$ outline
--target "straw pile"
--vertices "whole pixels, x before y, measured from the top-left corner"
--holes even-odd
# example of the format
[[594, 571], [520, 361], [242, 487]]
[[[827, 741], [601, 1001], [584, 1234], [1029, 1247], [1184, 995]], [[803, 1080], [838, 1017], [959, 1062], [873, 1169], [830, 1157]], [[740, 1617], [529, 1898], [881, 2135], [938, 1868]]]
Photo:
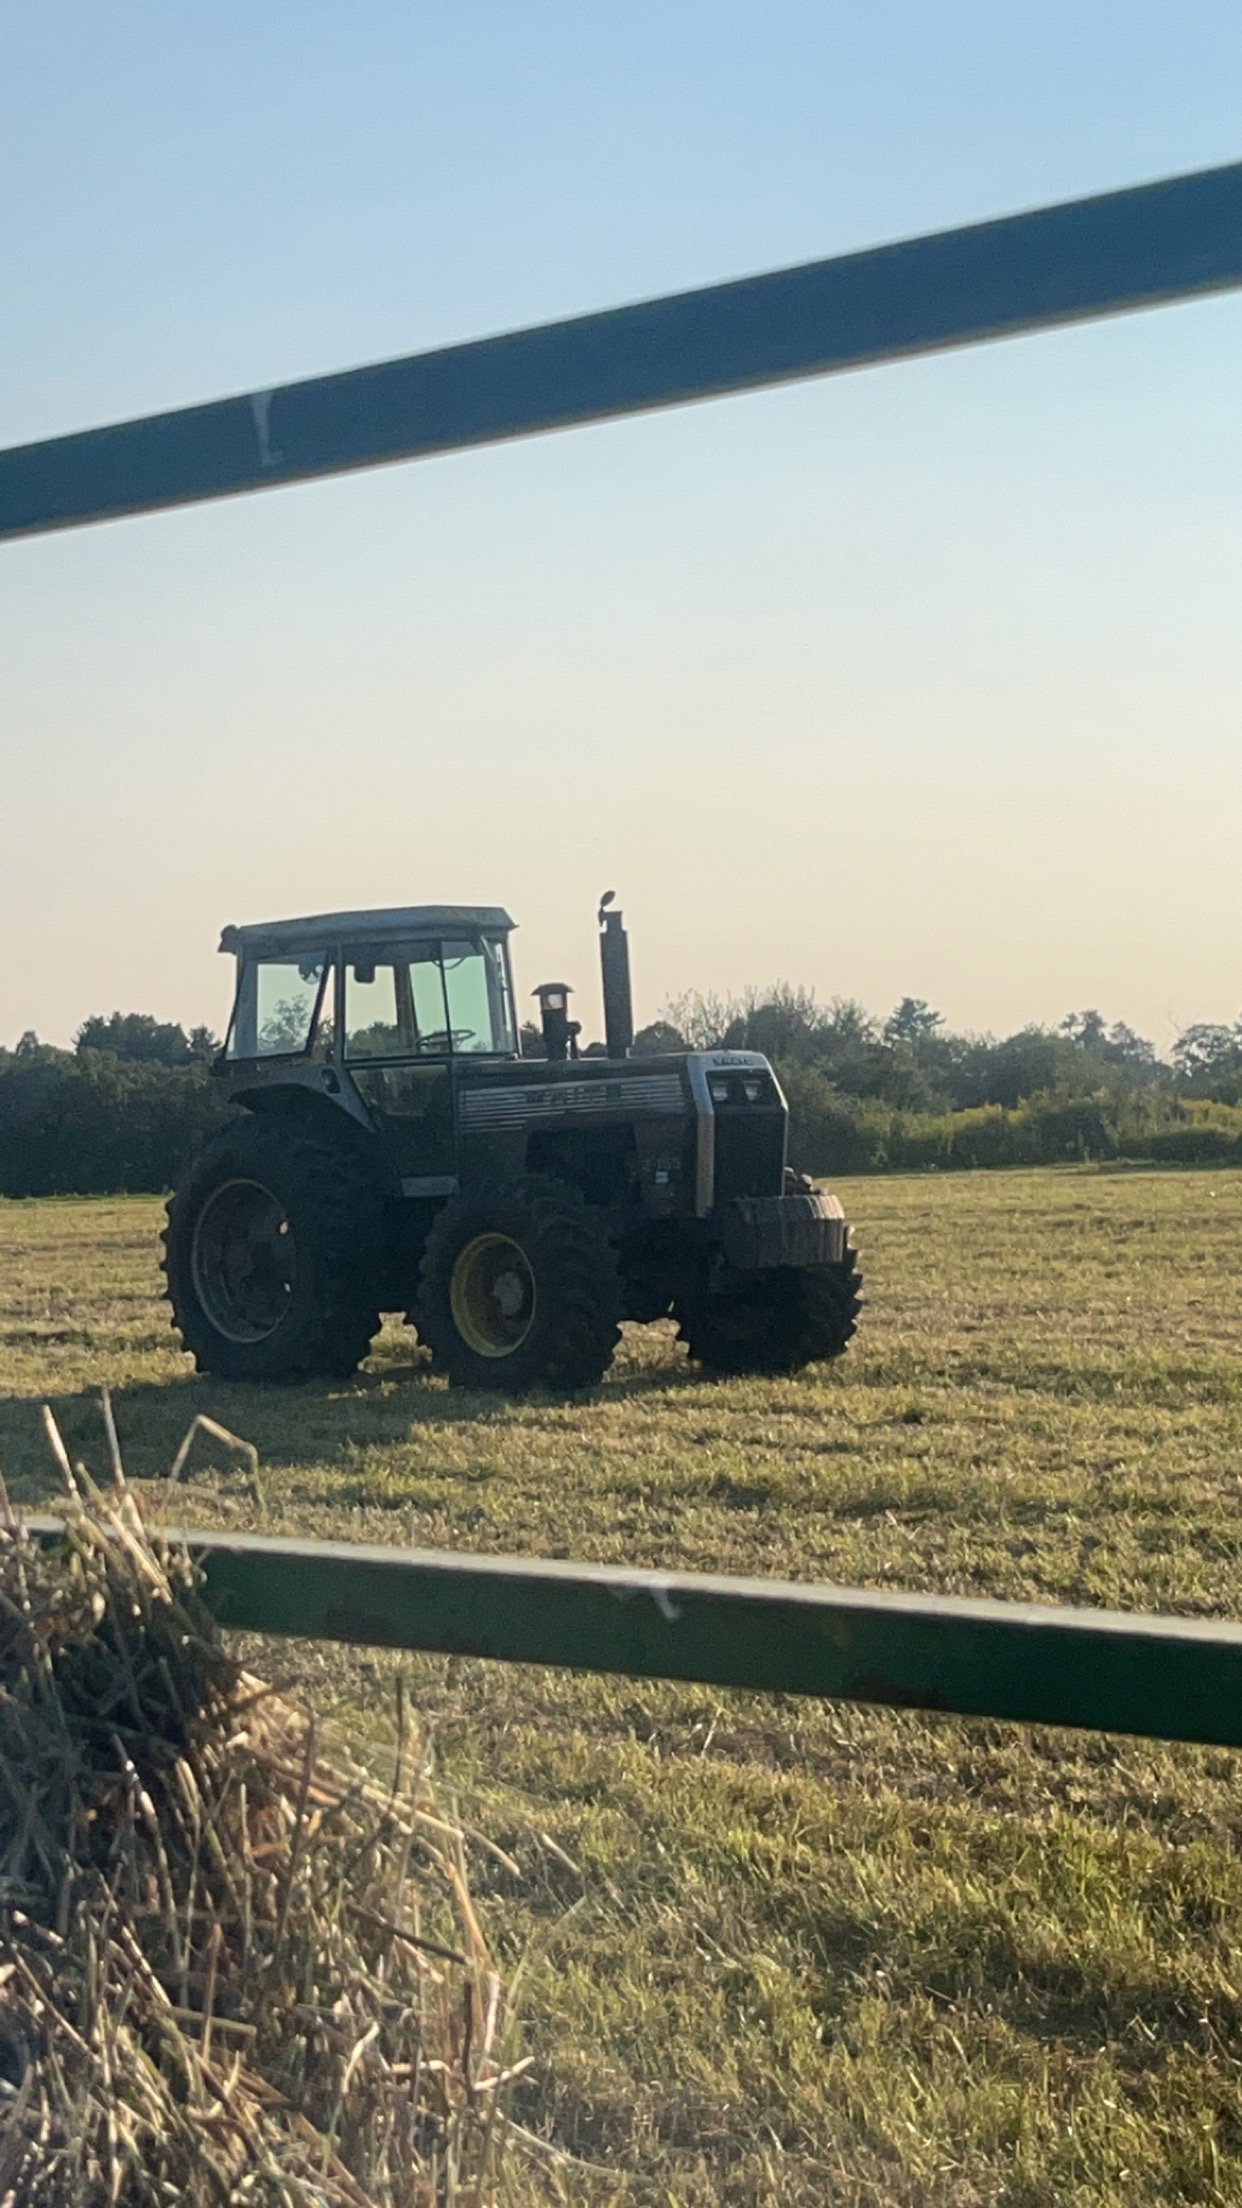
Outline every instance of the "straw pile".
[[39, 1549], [6, 1512], [0, 1528], [0, 2208], [393, 2208], [491, 2200], [508, 2074], [500, 2065], [502, 1993], [466, 1892], [460, 1832], [435, 1813], [418, 1762], [400, 1749], [387, 1786], [325, 1744], [307, 1712], [240, 1669], [220, 1640], [198, 1596], [191, 1561], [151, 1538], [124, 1478], [104, 1497], [78, 1472], [66, 1505], [64, 1544]]

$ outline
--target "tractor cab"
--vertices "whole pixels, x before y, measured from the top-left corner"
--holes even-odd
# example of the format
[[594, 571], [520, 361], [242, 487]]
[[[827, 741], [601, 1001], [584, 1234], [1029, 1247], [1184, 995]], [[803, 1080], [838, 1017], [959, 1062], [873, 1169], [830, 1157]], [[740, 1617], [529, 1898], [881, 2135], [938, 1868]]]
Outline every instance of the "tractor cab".
[[514, 1058], [518, 1052], [508, 941], [514, 923], [500, 907], [422, 906], [381, 911], [330, 914], [266, 925], [227, 928], [220, 947], [238, 958], [237, 989], [224, 1052], [225, 1066], [261, 1061], [349, 1067], [470, 1057]]

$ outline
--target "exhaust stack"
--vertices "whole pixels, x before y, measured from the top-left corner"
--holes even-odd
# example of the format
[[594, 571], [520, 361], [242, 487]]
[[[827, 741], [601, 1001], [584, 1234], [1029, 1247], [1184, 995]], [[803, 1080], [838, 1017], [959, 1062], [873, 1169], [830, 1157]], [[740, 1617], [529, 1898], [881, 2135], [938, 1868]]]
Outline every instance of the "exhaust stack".
[[600, 941], [606, 1056], [619, 1059], [626, 1057], [633, 1043], [634, 1035], [628, 940], [620, 910], [608, 910], [616, 896], [613, 890], [602, 897], [599, 909]]

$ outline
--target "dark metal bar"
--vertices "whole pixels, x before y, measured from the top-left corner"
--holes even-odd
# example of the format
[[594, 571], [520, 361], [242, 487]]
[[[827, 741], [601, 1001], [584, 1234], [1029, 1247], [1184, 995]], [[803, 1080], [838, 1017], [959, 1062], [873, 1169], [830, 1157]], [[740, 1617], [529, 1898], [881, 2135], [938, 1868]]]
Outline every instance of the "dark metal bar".
[[[207, 1599], [224, 1625], [261, 1632], [815, 1696], [943, 1712], [1098, 1729], [1242, 1747], [1242, 1627], [1230, 1623], [853, 1590], [828, 1586], [171, 1529], [165, 1538], [188, 1545], [203, 1566]], [[58, 1538], [58, 1520], [26, 1520], [42, 1538]]]
[[0, 539], [248, 491], [759, 387], [1222, 290], [1242, 283], [1242, 164], [1235, 164], [741, 280], [0, 452]]

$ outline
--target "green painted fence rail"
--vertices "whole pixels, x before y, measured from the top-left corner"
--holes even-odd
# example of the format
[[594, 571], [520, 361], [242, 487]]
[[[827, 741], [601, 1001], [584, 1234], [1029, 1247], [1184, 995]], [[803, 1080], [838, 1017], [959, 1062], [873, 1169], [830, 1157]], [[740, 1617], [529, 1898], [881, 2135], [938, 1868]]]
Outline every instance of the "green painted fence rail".
[[0, 451], [0, 539], [44, 532], [607, 419], [1218, 292], [1242, 284], [1242, 164], [1232, 164], [669, 296]]
[[[1242, 1627], [1228, 1622], [858, 1590], [810, 1584], [168, 1528], [165, 1540], [186, 1545], [202, 1566], [206, 1598], [223, 1626], [259, 1632], [798, 1695], [1242, 1747]], [[56, 1518], [28, 1517], [30, 1531], [51, 1542], [64, 1534]]]

